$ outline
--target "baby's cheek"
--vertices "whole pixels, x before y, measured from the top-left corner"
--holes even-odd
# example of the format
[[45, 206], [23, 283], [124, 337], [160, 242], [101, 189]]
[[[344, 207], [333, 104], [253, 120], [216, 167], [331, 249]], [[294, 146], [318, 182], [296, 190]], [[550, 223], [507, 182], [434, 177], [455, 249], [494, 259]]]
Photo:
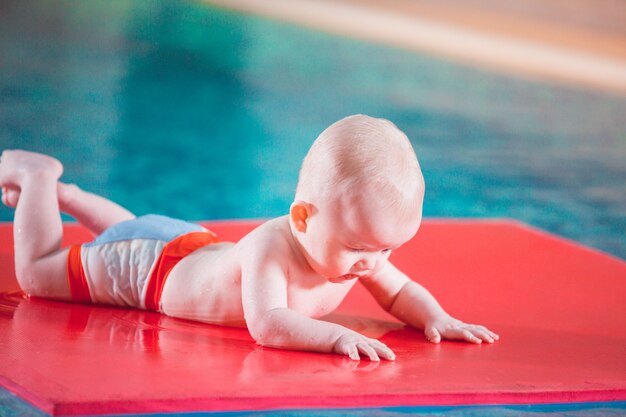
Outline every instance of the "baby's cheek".
[[340, 265], [340, 269], [344, 271], [344, 273], [346, 273], [353, 269], [354, 266], [358, 263], [359, 259], [355, 257], [352, 253], [342, 256], [339, 265]]
[[376, 273], [380, 271], [385, 265], [388, 261], [388, 256], [386, 256], [378, 260], [373, 271], [374, 272]]

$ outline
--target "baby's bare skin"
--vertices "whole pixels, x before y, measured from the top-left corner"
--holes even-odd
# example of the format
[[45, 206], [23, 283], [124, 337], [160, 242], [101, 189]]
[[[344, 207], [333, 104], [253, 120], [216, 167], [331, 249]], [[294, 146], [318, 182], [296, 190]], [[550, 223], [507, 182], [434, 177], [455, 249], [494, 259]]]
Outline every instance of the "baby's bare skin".
[[267, 222], [257, 228], [237, 243], [223, 243], [204, 247], [187, 256], [172, 269], [163, 291], [161, 305], [164, 313], [171, 316], [216, 324], [242, 327], [246, 326], [242, 301], [242, 263], [254, 253], [259, 251], [259, 241], [269, 242], [263, 246], [270, 252], [264, 256], [286, 260], [284, 274], [287, 285], [287, 307], [305, 316], [318, 318], [327, 314], [336, 308], [357, 280], [350, 280], [339, 284], [331, 283], [313, 271], [299, 252], [290, 231], [288, 216], [283, 216]]
[[[384, 344], [340, 325], [317, 319], [334, 311], [357, 281], [361, 282], [382, 308], [406, 324], [422, 330], [428, 340], [437, 344], [442, 338], [463, 340], [471, 343], [494, 342], [499, 336], [482, 326], [463, 323], [447, 314], [428, 291], [396, 268], [388, 260], [390, 253], [411, 239], [421, 224], [424, 185], [418, 163], [408, 139], [390, 122], [365, 116], [352, 116], [333, 124], [315, 142], [303, 164], [296, 197], [287, 215], [266, 222], [236, 243], [219, 243], [200, 248], [183, 258], [170, 272], [161, 296], [161, 312], [171, 316], [222, 325], [247, 327], [257, 344], [278, 348], [338, 353], [357, 360], [363, 355], [374, 361], [395, 359], [394, 353]], [[27, 294], [72, 302], [67, 273], [68, 248], [61, 247], [63, 229], [59, 211], [67, 212], [97, 235], [115, 224], [135, 218], [133, 214], [111, 201], [59, 181], [63, 168], [59, 161], [47, 156], [23, 151], [5, 151], [0, 158], [0, 182], [3, 204], [16, 208], [14, 227], [16, 276], [21, 287]], [[102, 274], [107, 268], [94, 268], [90, 274]], [[344, 149], [344, 153], [332, 154], [332, 149]]]
[[[335, 310], [356, 282], [357, 278], [347, 277], [330, 281], [312, 269], [291, 231], [289, 216], [284, 216], [266, 222], [246, 236], [236, 244], [223, 244], [202, 248], [180, 262], [171, 272], [162, 297], [162, 309], [164, 313], [173, 316], [216, 324], [248, 327], [255, 339], [265, 345], [280, 348], [329, 352], [339, 349], [353, 349], [342, 353], [347, 354], [357, 360], [359, 356], [356, 343], [363, 344], [362, 353], [374, 360], [395, 358], [393, 352], [380, 342], [367, 338], [341, 326], [314, 320]], [[351, 338], [355, 341], [347, 347], [336, 344], [342, 336]], [[271, 272], [267, 275], [263, 272], [266, 268]]]

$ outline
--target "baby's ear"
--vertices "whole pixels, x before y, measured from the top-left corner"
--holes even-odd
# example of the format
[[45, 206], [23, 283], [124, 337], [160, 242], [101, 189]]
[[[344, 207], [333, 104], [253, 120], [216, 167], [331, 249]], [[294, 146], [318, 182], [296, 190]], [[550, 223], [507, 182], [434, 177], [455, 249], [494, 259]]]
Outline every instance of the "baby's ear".
[[290, 208], [290, 219], [296, 229], [300, 232], [305, 233], [307, 228], [307, 222], [312, 212], [311, 208], [311, 204], [301, 201], [295, 201]]

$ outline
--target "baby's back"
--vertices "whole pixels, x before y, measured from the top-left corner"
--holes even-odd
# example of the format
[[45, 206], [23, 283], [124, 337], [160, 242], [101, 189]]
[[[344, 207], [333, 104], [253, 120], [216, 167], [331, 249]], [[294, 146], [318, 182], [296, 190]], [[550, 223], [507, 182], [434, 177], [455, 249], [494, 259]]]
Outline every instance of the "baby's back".
[[[161, 301], [162, 311], [167, 315], [215, 324], [235, 326], [246, 326], [242, 299], [242, 263], [251, 257], [279, 260], [282, 266], [287, 291], [284, 295], [286, 307], [311, 317], [318, 317], [329, 313], [337, 307], [354, 283], [334, 284], [314, 272], [298, 250], [290, 231], [288, 217], [284, 216], [269, 221], [260, 226], [235, 244], [231, 243], [222, 243], [210, 245], [197, 250], [180, 261], [172, 271], [165, 285]], [[262, 280], [266, 278], [252, 271], [246, 279]]]
[[245, 326], [241, 296], [241, 276], [239, 263], [235, 255], [236, 247], [235, 243], [225, 242], [206, 246], [197, 250], [180, 261], [172, 270], [164, 287], [161, 302], [162, 312], [170, 316], [215, 324], [234, 326]]

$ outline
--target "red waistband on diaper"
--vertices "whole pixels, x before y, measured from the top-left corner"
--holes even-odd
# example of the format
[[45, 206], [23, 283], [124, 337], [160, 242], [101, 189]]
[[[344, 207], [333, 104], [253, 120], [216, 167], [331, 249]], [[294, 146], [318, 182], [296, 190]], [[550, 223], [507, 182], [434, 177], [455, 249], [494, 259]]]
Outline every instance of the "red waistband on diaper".
[[91, 298], [81, 259], [81, 245], [72, 245], [69, 250], [67, 263], [68, 275], [68, 281], [72, 298], [73, 301], [79, 303], [91, 303]]
[[146, 291], [145, 306], [147, 310], [159, 311], [160, 305], [160, 301], [164, 285], [171, 270], [180, 260], [195, 250], [207, 245], [219, 242], [219, 240], [213, 232], [192, 232], [178, 237], [167, 244], [164, 248], [154, 267], [148, 283]]

